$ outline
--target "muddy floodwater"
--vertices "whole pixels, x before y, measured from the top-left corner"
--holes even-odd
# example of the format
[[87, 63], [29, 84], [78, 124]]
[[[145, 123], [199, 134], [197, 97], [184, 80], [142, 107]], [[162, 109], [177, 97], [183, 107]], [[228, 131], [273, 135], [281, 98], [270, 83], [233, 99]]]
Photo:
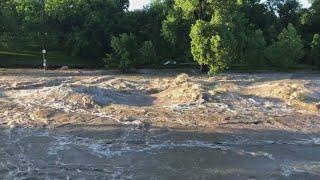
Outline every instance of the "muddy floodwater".
[[123, 75], [108, 71], [80, 71], [74, 70], [58, 71], [48, 71], [45, 76], [41, 71], [24, 69], [26, 70], [0, 70], [0, 179], [49, 179], [205, 179], [320, 179], [320, 74], [313, 72], [275, 73], [257, 73], [253, 74], [237, 73], [228, 73], [210, 77], [192, 70], [173, 70], [167, 71], [141, 70], [135, 74]]

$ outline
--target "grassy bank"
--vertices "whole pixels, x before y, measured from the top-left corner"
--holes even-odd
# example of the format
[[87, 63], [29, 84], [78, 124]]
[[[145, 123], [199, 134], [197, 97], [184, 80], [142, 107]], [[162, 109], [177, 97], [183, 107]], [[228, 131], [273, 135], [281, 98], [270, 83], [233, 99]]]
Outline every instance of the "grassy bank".
[[[4, 50], [0, 50], [0, 67], [41, 67], [43, 62], [42, 61], [42, 56], [41, 52], [31, 51], [25, 51], [27, 50], [22, 51]], [[48, 67], [58, 67], [65, 66], [81, 68], [96, 68], [102, 65], [96, 62], [96, 60], [84, 59], [82, 58], [69, 56], [61, 52], [56, 51], [50, 52], [50, 50], [47, 54], [47, 61]]]
[[[30, 50], [0, 50], [0, 68], [38, 68], [42, 67], [42, 56], [41, 52]], [[64, 66], [68, 66], [72, 68], [87, 68], [91, 69], [102, 68], [104, 64], [99, 63], [94, 59], [86, 59], [78, 57], [73, 57], [59, 51], [49, 51], [47, 54], [47, 63], [48, 67], [53, 69], [58, 68]], [[243, 72], [257, 72], [266, 71], [287, 72], [301, 70], [314, 70], [319, 71], [319, 68], [311, 65], [299, 64], [289, 68], [274, 67], [268, 66], [250, 66], [238, 64], [239, 65], [232, 65], [228, 71]], [[170, 65], [151, 65], [138, 67], [138, 68], [157, 69], [167, 69], [188, 68], [199, 69], [199, 65], [195, 63], [189, 63]]]
[[238, 65], [232, 65], [229, 69], [230, 71], [241, 72], [246, 72], [244, 73], [250, 72], [254, 73], [255, 72], [262, 72], [267, 71], [276, 72], [287, 72], [302, 71], [306, 70], [319, 71], [319, 68], [316, 66], [309, 65], [305, 64], [297, 64], [290, 67], [284, 67], [266, 66], [256, 66]]

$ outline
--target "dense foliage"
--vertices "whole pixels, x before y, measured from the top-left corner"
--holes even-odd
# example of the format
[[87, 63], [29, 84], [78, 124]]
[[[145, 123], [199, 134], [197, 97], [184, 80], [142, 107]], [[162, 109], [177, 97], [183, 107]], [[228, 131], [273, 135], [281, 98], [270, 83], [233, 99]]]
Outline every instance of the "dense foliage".
[[150, 5], [141, 10], [129, 11], [129, 0], [58, 0], [44, 0], [45, 8], [44, 25], [40, 16], [41, 8], [41, 0], [0, 0], [0, 49], [11, 49], [28, 48], [34, 50], [40, 49], [42, 34], [46, 37], [46, 45], [49, 51], [60, 51], [73, 56], [83, 57], [98, 64], [104, 62], [107, 68], [118, 68], [125, 72], [134, 67], [152, 66], [157, 67], [162, 66], [168, 62], [175, 62], [175, 64], [197, 64], [208, 67], [210, 73], [216, 73], [226, 69], [242, 66], [252, 69], [274, 67], [288, 68], [300, 63], [320, 66], [320, 0], [311, 0], [312, 6], [304, 9], [298, 0], [156, 0], [152, 0]]
[[298, 63], [298, 62], [303, 56], [303, 46], [301, 37], [298, 35], [296, 30], [292, 24], [289, 24], [288, 27], [283, 30], [279, 35], [276, 42], [275, 42], [270, 46], [266, 49], [266, 56], [270, 61], [273, 66], [288, 67], [292, 66]]
[[311, 43], [311, 50], [310, 55], [311, 61], [319, 67], [320, 67], [320, 36], [319, 34], [315, 34], [313, 38], [313, 41]]
[[113, 50], [111, 54], [106, 53], [106, 58], [104, 58], [105, 64], [106, 62], [106, 67], [113, 68], [118, 68], [122, 71], [127, 73], [130, 69], [130, 67], [139, 66], [148, 64], [152, 63], [152, 61], [156, 59], [156, 53], [152, 42], [150, 41], [146, 41], [141, 44], [136, 43], [138, 42], [136, 38], [133, 34], [128, 34], [124, 33], [117, 36], [119, 37], [113, 36], [111, 39], [111, 46]]
[[123, 33], [125, 34], [122, 34], [118, 37], [112, 37], [111, 42], [111, 46], [113, 50], [113, 54], [106, 54], [107, 58], [105, 58], [105, 60], [106, 64], [110, 67], [116, 67], [120, 69], [124, 72], [127, 72], [131, 66], [137, 63], [137, 59], [138, 55], [137, 52], [138, 44], [136, 43], [136, 39], [133, 34], [128, 34], [130, 35]]

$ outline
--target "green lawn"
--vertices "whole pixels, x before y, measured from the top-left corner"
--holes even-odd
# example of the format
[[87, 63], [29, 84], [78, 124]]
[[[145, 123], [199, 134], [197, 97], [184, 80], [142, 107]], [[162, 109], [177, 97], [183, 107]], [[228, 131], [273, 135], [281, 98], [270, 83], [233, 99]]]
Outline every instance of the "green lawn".
[[[0, 50], [0, 66], [3, 67], [33, 67], [42, 66], [42, 56], [41, 52], [29, 51], [23, 50], [25, 51], [16, 51]], [[90, 67], [96, 67], [100, 65], [96, 63], [98, 61], [93, 60], [80, 58], [76, 57], [68, 56], [61, 52], [56, 52], [58, 51], [50, 52], [50, 50], [47, 54], [47, 65], [50, 67], [64, 66], [83, 67], [83, 68]]]
[[287, 72], [289, 72], [303, 70], [312, 70], [319, 71], [319, 68], [315, 66], [304, 64], [297, 64], [291, 67], [281, 67], [263, 66], [249, 66], [237, 64], [233, 65], [230, 68], [231, 71], [248, 72], [252, 72], [269, 71]]

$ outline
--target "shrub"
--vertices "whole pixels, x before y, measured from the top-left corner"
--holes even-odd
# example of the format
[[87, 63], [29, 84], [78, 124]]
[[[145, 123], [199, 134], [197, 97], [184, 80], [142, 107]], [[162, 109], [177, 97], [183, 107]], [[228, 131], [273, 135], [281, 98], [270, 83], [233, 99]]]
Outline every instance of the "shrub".
[[252, 35], [248, 37], [247, 38], [247, 46], [245, 50], [242, 58], [244, 63], [247, 65], [252, 66], [257, 66], [257, 65], [261, 66], [266, 65], [266, 61], [265, 57], [264, 52], [266, 48], [266, 42], [262, 31], [261, 30], [257, 30], [254, 32], [252, 32]]
[[303, 49], [303, 45], [301, 37], [298, 35], [296, 30], [292, 24], [289, 24], [287, 28], [283, 29], [283, 31], [279, 34], [276, 42], [275, 42], [270, 46], [266, 49], [265, 54], [268, 60], [270, 61], [271, 65], [279, 67], [289, 67], [296, 64], [303, 57], [304, 53]]
[[[156, 52], [153, 43], [150, 41], [146, 41], [142, 43], [142, 45], [139, 44], [133, 34], [129, 34], [124, 33], [118, 36], [119, 37], [113, 36], [110, 43], [113, 51], [111, 54], [106, 54], [106, 57], [103, 59], [105, 63], [107, 68], [117, 68], [121, 70], [123, 72], [128, 72], [132, 67], [136, 67], [140, 65], [152, 64], [150, 63], [155, 62], [156, 62]], [[142, 47], [139, 49], [140, 45]]]
[[123, 72], [127, 72], [137, 63], [137, 59], [138, 55], [137, 53], [138, 45], [136, 41], [135, 36], [132, 34], [127, 35], [129, 34], [124, 33], [118, 36], [119, 37], [113, 36], [111, 40], [111, 45], [113, 52], [112, 54], [106, 54], [106, 58], [104, 60], [107, 66], [109, 67], [113, 67], [118, 68]]
[[153, 44], [152, 41], [145, 41], [145, 43], [144, 41], [140, 50], [141, 56], [140, 55], [141, 59], [141, 63], [146, 64], [151, 64], [153, 62], [157, 62], [156, 52]]
[[319, 34], [316, 34], [313, 36], [313, 40], [311, 44], [311, 49], [310, 56], [313, 63], [319, 67], [320, 67], [320, 36]]

